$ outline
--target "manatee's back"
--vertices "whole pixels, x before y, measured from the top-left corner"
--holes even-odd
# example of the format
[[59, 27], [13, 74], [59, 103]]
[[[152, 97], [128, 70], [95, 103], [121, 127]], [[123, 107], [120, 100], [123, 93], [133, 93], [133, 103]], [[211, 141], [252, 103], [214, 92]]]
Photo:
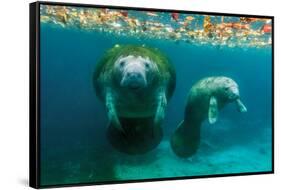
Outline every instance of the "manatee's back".
[[208, 87], [210, 86], [206, 84], [206, 80], [203, 79], [194, 84], [188, 94], [185, 111], [184, 119], [179, 125], [171, 137], [170, 143], [173, 151], [177, 156], [186, 158], [191, 156], [196, 153], [199, 147], [200, 141], [200, 129], [202, 121], [207, 117], [209, 102], [211, 91]]
[[171, 62], [168, 57], [161, 52], [157, 49], [150, 48], [150, 51], [154, 54], [155, 58], [154, 62], [157, 63], [160, 75], [160, 81], [162, 82], [165, 87], [166, 84], [166, 90], [167, 99], [169, 100], [173, 94], [176, 86], [176, 73], [174, 68]]
[[104, 99], [104, 92], [105, 88], [111, 86], [112, 84], [112, 71], [114, 64], [115, 61], [122, 55], [129, 55], [128, 50], [132, 48], [129, 48], [129, 45], [116, 45], [110, 49], [106, 51], [97, 64], [93, 73], [93, 82], [96, 93], [98, 97], [102, 100]]
[[93, 73], [93, 81], [94, 87], [96, 94], [99, 99], [104, 100], [104, 92], [106, 87], [107, 87], [111, 80], [111, 71], [110, 67], [114, 66], [113, 65], [113, 61], [117, 53], [117, 49], [114, 47], [105, 52], [105, 53], [97, 64]]
[[205, 82], [207, 81], [203, 79], [194, 84], [190, 91], [189, 91], [186, 104], [185, 116], [185, 120], [189, 119], [187, 118], [192, 118], [192, 120], [196, 120], [200, 122], [206, 118], [207, 116], [209, 105], [209, 101], [211, 96], [213, 92], [213, 90], [210, 85]]

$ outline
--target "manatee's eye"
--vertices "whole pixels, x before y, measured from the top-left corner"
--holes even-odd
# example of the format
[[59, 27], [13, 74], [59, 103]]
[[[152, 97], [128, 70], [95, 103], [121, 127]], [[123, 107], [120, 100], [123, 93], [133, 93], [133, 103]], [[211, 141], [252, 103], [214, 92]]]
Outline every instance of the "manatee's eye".
[[125, 65], [125, 61], [121, 61], [120, 64], [121, 68], [122, 67]]
[[225, 87], [223, 88], [225, 92], [226, 91], [230, 88], [228, 87]]
[[144, 64], [146, 68], [149, 68], [150, 66], [151, 65], [147, 62], [144, 63]]

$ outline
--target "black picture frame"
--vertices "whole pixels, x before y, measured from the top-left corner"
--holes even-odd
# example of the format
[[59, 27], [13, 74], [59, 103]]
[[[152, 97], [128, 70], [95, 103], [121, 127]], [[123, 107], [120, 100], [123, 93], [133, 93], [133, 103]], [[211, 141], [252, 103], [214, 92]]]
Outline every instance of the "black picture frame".
[[[79, 186], [105, 184], [117, 184], [137, 182], [146, 182], [168, 180], [178, 180], [200, 178], [222, 177], [235, 176], [265, 174], [274, 174], [274, 16], [251, 15], [245, 14], [220, 13], [214, 12], [192, 11], [181, 10], [161, 9], [150, 8], [128, 7], [121, 6], [101, 5], [80, 4], [72, 3], [49, 2], [39, 1], [29, 4], [29, 37], [30, 41], [29, 43], [30, 75], [29, 86], [30, 84], [29, 93], [29, 124], [30, 122], [29, 131], [29, 185], [34, 188], [66, 187], [71, 186]], [[44, 186], [40, 185], [40, 113], [40, 39], [40, 5], [50, 5], [73, 6], [78, 7], [101, 8], [118, 9], [129, 10], [144, 11], [167, 12], [175, 12], [188, 14], [209, 15], [219, 15], [239, 17], [245, 17], [266, 18], [272, 20], [272, 78], [272, 144], [272, 167], [271, 171], [261, 172], [250, 172], [242, 173], [220, 174], [195, 176], [181, 177], [175, 177], [151, 179], [129, 180], [111, 181], [104, 183], [105, 182], [82, 183], [55, 185], [50, 185]]]

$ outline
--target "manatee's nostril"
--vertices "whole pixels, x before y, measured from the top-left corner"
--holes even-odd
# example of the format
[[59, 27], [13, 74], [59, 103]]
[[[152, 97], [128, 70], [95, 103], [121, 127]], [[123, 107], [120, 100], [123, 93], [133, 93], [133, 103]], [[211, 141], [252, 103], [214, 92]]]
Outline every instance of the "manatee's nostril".
[[136, 79], [141, 78], [141, 74], [136, 72], [131, 72], [127, 74], [128, 77], [135, 78]]
[[127, 72], [125, 76], [122, 80], [121, 82], [121, 86], [130, 88], [131, 89], [135, 89], [133, 90], [139, 89], [145, 86], [146, 84], [146, 82], [144, 77], [141, 72], [130, 71], [132, 72]]

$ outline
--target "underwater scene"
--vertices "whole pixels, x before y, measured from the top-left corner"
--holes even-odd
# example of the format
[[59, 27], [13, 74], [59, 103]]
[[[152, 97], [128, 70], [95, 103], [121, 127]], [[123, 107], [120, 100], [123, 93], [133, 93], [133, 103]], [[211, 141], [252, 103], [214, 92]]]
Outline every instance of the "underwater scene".
[[246, 17], [200, 13], [167, 12], [110, 8], [98, 8], [40, 4], [40, 182], [41, 186], [117, 182], [132, 180], [148, 180], [168, 178], [251, 173], [272, 171], [272, 40], [272, 19], [264, 17]]

